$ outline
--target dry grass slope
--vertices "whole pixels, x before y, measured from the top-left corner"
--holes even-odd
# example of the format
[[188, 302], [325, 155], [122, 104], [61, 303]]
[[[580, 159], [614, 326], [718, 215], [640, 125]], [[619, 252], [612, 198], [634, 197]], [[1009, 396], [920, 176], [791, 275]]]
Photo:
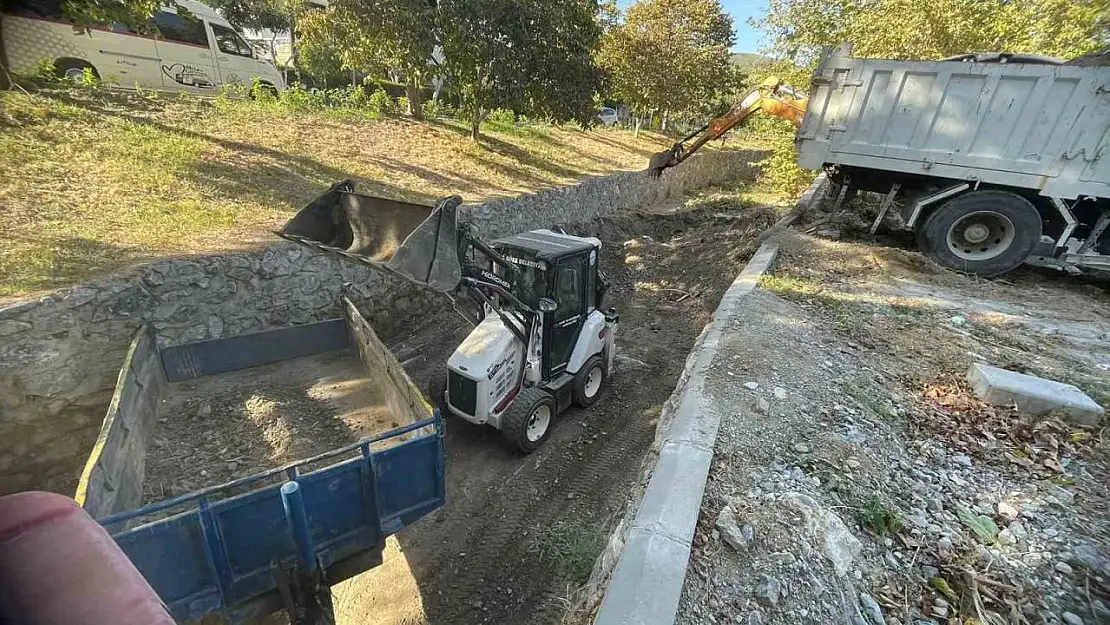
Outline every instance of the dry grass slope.
[[459, 194], [468, 202], [523, 193], [613, 171], [642, 169], [649, 154], [668, 144], [663, 136], [612, 129], [581, 130], [568, 126], [518, 126], [490, 124], [480, 145], [470, 142], [462, 125], [450, 119], [419, 123], [403, 119], [375, 119], [350, 111], [293, 111], [262, 103], [114, 93], [102, 90], [53, 87], [31, 93], [0, 93], [0, 239], [0, 298], [25, 295], [119, 272], [147, 259], [236, 249], [270, 242], [270, 232], [327, 185], [352, 176], [365, 192], [414, 201], [431, 201], [446, 194]]

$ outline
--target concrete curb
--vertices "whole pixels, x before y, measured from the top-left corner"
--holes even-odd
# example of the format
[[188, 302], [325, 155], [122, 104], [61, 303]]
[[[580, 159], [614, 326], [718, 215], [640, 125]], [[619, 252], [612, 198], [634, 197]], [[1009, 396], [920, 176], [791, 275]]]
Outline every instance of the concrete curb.
[[[720, 418], [703, 395], [705, 373], [715, 358], [721, 337], [744, 297], [752, 291], [777, 257], [780, 244], [770, 239], [764, 242], [723, 296], [711, 320], [695, 343], [677, 387], [663, 410], [674, 408], [669, 425], [657, 444], [659, 451], [648, 485], [625, 536], [594, 625], [671, 625], [675, 620], [700, 507], [713, 455]], [[789, 226], [822, 192], [828, 180], [821, 173], [802, 195], [791, 212], [774, 225], [773, 229]]]

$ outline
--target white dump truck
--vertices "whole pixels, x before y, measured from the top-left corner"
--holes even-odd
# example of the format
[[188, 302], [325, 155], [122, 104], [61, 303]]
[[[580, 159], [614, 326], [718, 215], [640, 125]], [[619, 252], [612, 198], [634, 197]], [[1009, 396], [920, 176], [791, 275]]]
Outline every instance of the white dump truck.
[[1110, 269], [1110, 67], [1027, 55], [979, 54], [934, 61], [901, 61], [852, 58], [849, 45], [825, 54], [813, 78], [805, 115], [797, 136], [800, 167], [827, 170], [839, 190], [837, 206], [853, 188], [885, 194], [875, 226], [898, 200], [905, 228], [914, 231], [921, 249], [946, 267], [986, 276], [1000, 275], [1026, 262], [1077, 271], [1081, 268]]

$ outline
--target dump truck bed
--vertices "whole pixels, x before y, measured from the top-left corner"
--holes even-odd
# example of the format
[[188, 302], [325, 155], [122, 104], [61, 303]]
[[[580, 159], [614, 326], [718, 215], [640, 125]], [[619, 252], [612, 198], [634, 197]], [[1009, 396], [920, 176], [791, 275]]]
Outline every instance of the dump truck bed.
[[185, 623], [217, 612], [233, 622], [246, 621], [284, 607], [290, 578], [306, 574], [306, 562], [321, 567], [329, 584], [381, 564], [385, 538], [445, 503], [443, 425], [396, 359], [350, 301], [344, 300], [344, 318], [158, 349], [148, 329], [138, 332], [126, 359], [100, 435], [81, 478], [76, 500], [101, 522], [163, 600], [176, 620]]
[[798, 135], [799, 165], [811, 169], [837, 165], [1027, 188], [1049, 196], [1072, 199], [1082, 195], [1110, 198], [1110, 67], [1087, 67], [1070, 65], [857, 59], [841, 51], [825, 56], [814, 75], [807, 112]]

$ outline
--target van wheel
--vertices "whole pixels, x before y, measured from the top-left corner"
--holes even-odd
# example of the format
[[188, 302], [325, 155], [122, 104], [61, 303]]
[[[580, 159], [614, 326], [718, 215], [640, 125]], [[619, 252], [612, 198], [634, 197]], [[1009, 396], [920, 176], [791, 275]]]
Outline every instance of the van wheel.
[[1007, 191], [983, 190], [959, 195], [942, 205], [918, 227], [917, 239], [920, 249], [942, 265], [957, 271], [988, 277], [1004, 274], [1021, 265], [1039, 242], [1041, 234], [1041, 217], [1034, 205], [1019, 195]]
[[[278, 90], [274, 85], [260, 81], [256, 90], [270, 98], [277, 99], [280, 95]], [[256, 99], [256, 93], [252, 90], [250, 96], [252, 99]]]
[[607, 380], [606, 369], [604, 362], [600, 355], [595, 355], [586, 361], [573, 380], [572, 393], [575, 404], [584, 408], [593, 405], [599, 398]]
[[66, 79], [78, 84], [83, 83], [84, 79], [85, 70], [90, 69], [95, 78], [99, 80], [100, 76], [95, 67], [86, 61], [79, 59], [59, 59], [55, 64], [55, 73], [59, 78]]
[[556, 415], [556, 405], [554, 397], [550, 393], [535, 387], [530, 387], [520, 391], [502, 417], [502, 431], [507, 440], [525, 453], [530, 453], [539, 447], [550, 435]]

